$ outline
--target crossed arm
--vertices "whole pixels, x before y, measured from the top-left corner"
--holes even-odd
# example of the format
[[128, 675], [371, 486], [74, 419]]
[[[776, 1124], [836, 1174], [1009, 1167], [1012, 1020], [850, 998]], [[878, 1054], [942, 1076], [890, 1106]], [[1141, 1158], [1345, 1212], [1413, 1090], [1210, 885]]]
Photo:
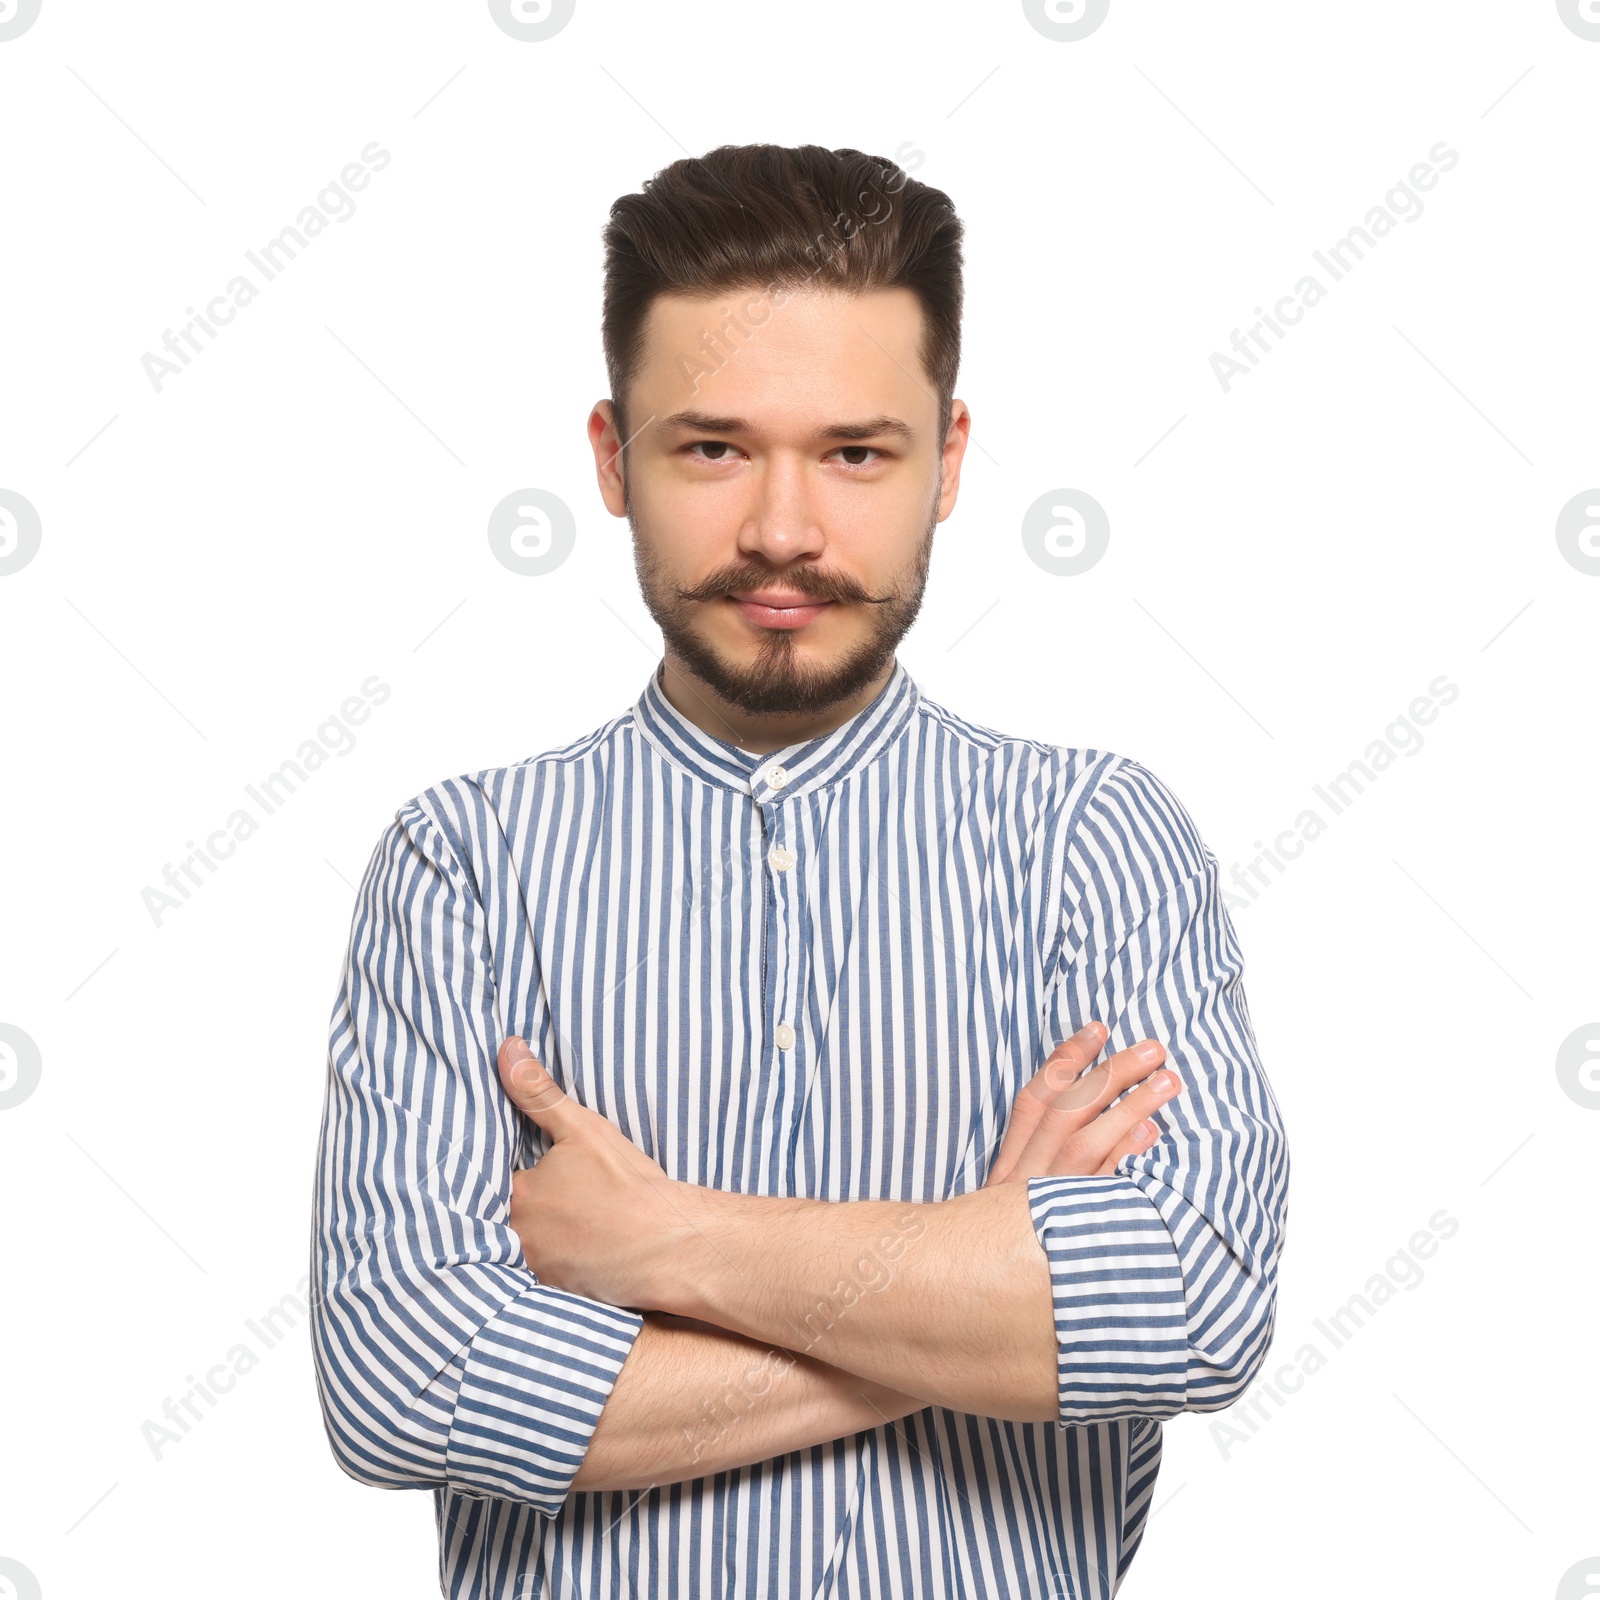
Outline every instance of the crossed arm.
[[893, 1420], [929, 1405], [1022, 1421], [1058, 1420], [1058, 1365], [1050, 1271], [1031, 1218], [1026, 1176], [1110, 1173], [1122, 1155], [1147, 1147], [1155, 1132], [1145, 1116], [1178, 1091], [1172, 1074], [1149, 1075], [1162, 1050], [1124, 1050], [1088, 1073], [1104, 1032], [1093, 1024], [1058, 1049], [1019, 1095], [1001, 1151], [983, 1189], [940, 1202], [828, 1201], [733, 1194], [673, 1180], [604, 1118], [570, 1099], [515, 1039], [500, 1051], [501, 1076], [509, 1095], [554, 1141], [539, 1162], [514, 1176], [512, 1223], [541, 1282], [640, 1310], [644, 1320], [573, 1481], [574, 1489], [633, 1489], [744, 1465]]
[[[381, 838], [363, 882], [330, 1034], [329, 1073], [314, 1199], [312, 1345], [325, 1423], [339, 1467], [364, 1484], [514, 1501], [554, 1517], [572, 1489], [645, 1486], [710, 1475], [879, 1425], [929, 1406], [1070, 1426], [1225, 1408], [1244, 1392], [1271, 1343], [1277, 1265], [1285, 1229], [1288, 1154], [1278, 1110], [1258, 1063], [1216, 865], [1176, 801], [1137, 763], [1114, 764], [1076, 820], [1063, 878], [1073, 917], [1048, 972], [1044, 1037], [1098, 1014], [1110, 1025], [1059, 1051], [1020, 1093], [983, 1189], [934, 1204], [731, 1196], [673, 1181], [605, 1119], [546, 1084], [510, 1096], [502, 1040], [514, 975], [500, 971], [480, 885], [515, 878], [491, 828], [470, 847], [463, 833], [480, 803], [453, 784], [405, 806]], [[1119, 1046], [1159, 1033], [1183, 1079], [1156, 1138], [1131, 1090], [1155, 1063], [1074, 1074], [1114, 1038]], [[518, 1106], [553, 1133], [552, 1118], [592, 1124], [555, 1139], [530, 1169], [514, 1171], [526, 1131]], [[1050, 1285], [1058, 1407], [1050, 1408]]]

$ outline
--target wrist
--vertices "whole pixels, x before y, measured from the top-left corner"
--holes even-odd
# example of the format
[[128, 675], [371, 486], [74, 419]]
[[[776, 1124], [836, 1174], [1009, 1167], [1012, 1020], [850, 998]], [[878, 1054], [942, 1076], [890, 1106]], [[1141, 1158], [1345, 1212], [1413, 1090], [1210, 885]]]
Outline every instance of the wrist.
[[710, 1262], [715, 1258], [714, 1234], [719, 1213], [720, 1191], [674, 1179], [660, 1209], [660, 1225], [650, 1257], [644, 1288], [650, 1309], [705, 1321], [705, 1301], [701, 1291]]

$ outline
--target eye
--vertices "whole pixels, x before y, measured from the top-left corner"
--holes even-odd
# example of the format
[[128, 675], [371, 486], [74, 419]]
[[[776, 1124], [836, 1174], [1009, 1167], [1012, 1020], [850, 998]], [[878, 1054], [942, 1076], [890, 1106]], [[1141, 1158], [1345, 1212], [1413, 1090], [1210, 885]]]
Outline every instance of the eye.
[[[850, 445], [842, 447], [835, 453], [848, 456], [858, 456], [865, 454], [881, 459], [886, 453], [873, 447], [861, 445]], [[841, 463], [849, 467], [858, 468], [875, 465], [876, 461], [852, 459]]]
[[[694, 441], [685, 448], [690, 452], [704, 449], [714, 452], [728, 452], [734, 448], [725, 441], [717, 440]], [[719, 462], [731, 459], [730, 455], [718, 453], [694, 458], [703, 460]]]

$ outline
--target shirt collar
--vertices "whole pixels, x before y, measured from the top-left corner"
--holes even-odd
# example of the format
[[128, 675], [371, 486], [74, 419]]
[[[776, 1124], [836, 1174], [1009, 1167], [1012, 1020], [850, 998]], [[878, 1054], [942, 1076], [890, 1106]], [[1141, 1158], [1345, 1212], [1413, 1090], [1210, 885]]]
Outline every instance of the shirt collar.
[[675, 766], [711, 784], [749, 795], [759, 802], [790, 798], [840, 780], [865, 767], [908, 731], [921, 696], [919, 688], [897, 656], [892, 676], [876, 698], [848, 720], [826, 734], [762, 754], [748, 753], [731, 740], [711, 735], [686, 718], [666, 697], [658, 683], [664, 660], [657, 665], [632, 711], [634, 724], [655, 749]]

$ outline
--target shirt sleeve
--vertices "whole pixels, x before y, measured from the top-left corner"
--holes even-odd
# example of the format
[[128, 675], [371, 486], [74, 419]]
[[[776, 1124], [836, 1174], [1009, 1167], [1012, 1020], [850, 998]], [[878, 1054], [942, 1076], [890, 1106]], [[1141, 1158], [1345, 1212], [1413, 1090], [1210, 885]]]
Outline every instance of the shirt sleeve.
[[1050, 1048], [1094, 1018], [1110, 1030], [1098, 1061], [1147, 1036], [1166, 1046], [1164, 1066], [1180, 1075], [1182, 1091], [1153, 1114], [1158, 1140], [1105, 1176], [1038, 1176], [1026, 1179], [1035, 1232], [1049, 1261], [1058, 1356], [1059, 1426], [1223, 1409], [1242, 1395], [1267, 1354], [1273, 1333], [1278, 1265], [1287, 1218], [1288, 1150], [1281, 1117], [1260, 1062], [1242, 984], [1242, 957], [1222, 895], [1218, 866], [1184, 808], [1160, 780], [1137, 762], [1111, 755], [1071, 826], [1065, 850], [1063, 936], [1046, 1012]]
[[449, 1486], [468, 1497], [512, 1499], [553, 1517], [563, 1505], [612, 1388], [642, 1326], [641, 1314], [537, 1282], [509, 1220], [511, 1177], [520, 1142], [520, 1117], [500, 1086], [496, 1056], [504, 1035], [483, 903], [445, 828], [425, 803], [441, 786], [403, 806], [381, 837], [361, 885], [331, 1026], [328, 1074], [316, 1176], [312, 1238], [312, 1343], [319, 1395], [333, 1455], [347, 1475], [387, 1489]]

